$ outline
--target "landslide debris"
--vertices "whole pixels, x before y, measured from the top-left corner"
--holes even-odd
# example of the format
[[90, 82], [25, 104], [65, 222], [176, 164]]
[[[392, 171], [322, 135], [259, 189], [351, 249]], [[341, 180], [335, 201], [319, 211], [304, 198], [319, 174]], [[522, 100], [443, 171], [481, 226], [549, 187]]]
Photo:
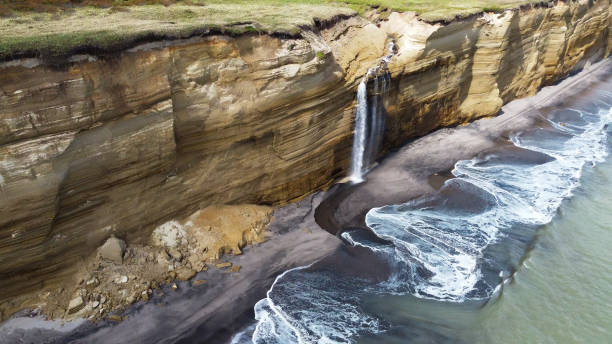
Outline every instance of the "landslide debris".
[[[148, 301], [156, 289], [163, 285], [169, 284], [173, 290], [178, 290], [177, 280], [185, 281], [193, 278], [197, 273], [208, 270], [208, 264], [213, 264], [225, 254], [239, 255], [246, 245], [265, 241], [265, 229], [271, 219], [272, 208], [264, 206], [241, 205], [239, 206], [212, 206], [196, 212], [183, 221], [171, 220], [157, 227], [150, 236], [150, 245], [131, 245], [123, 240], [112, 235], [98, 248], [97, 252], [86, 259], [83, 265], [73, 279], [74, 283], [39, 295], [38, 311], [49, 319], [61, 318], [68, 320], [79, 318], [86, 318], [93, 320], [103, 318], [118, 321], [122, 319], [119, 315], [127, 306], [139, 301]], [[239, 272], [241, 266], [234, 266], [229, 262], [221, 262], [215, 265], [219, 269], [229, 268], [227, 272]], [[208, 284], [207, 280], [199, 279], [193, 282], [194, 287]]]

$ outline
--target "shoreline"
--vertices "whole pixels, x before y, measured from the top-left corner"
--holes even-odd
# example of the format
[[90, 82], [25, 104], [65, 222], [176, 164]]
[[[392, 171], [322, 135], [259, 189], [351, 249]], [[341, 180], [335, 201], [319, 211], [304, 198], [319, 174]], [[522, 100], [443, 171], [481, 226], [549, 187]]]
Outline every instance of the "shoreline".
[[[586, 96], [590, 87], [612, 73], [612, 59], [608, 58], [556, 83], [555, 85], [544, 87], [534, 96], [513, 101], [503, 106], [499, 114], [493, 117], [483, 118], [463, 126], [440, 129], [405, 144], [400, 148], [381, 159], [366, 177], [366, 182], [354, 185], [340, 185], [329, 191], [329, 195], [315, 211], [316, 220], [326, 231], [339, 236], [345, 229], [356, 228], [368, 229], [365, 223], [365, 215], [370, 209], [386, 205], [403, 203], [421, 196], [433, 194], [438, 191], [431, 182], [432, 178], [448, 175], [457, 161], [472, 158], [480, 153], [494, 148], [507, 141], [507, 136], [512, 132], [523, 130], [532, 126], [541, 119], [541, 111], [550, 106], [562, 104], [568, 99]], [[339, 209], [334, 212], [329, 209]]]
[[[85, 342], [90, 343], [148, 341], [165, 342], [189, 342], [197, 338], [199, 342], [216, 343], [227, 342], [233, 333], [252, 321], [253, 305], [263, 297], [277, 275], [291, 268], [304, 265], [334, 255], [342, 245], [340, 239], [328, 233], [340, 234], [342, 230], [353, 227], [362, 227], [364, 214], [373, 207], [407, 201], [437, 191], [429, 182], [431, 175], [450, 170], [458, 160], [471, 158], [481, 152], [496, 146], [509, 132], [532, 126], [540, 117], [540, 110], [569, 98], [584, 96], [590, 87], [612, 72], [612, 60], [607, 59], [563, 80], [555, 85], [543, 88], [536, 96], [511, 102], [502, 108], [502, 113], [495, 117], [476, 121], [466, 126], [442, 129], [408, 143], [398, 150], [386, 156], [367, 176], [367, 182], [352, 186], [347, 184], [334, 186], [330, 191], [316, 193], [298, 202], [277, 209], [268, 230], [272, 235], [265, 243], [245, 248], [244, 254], [224, 259], [243, 267], [239, 273], [231, 274], [215, 269], [199, 274], [190, 281], [177, 283], [180, 289], [173, 291], [166, 285], [148, 302], [135, 304], [123, 314], [128, 317], [119, 323], [106, 320], [95, 323], [82, 322], [75, 327], [73, 322], [63, 327], [56, 323], [23, 315], [14, 317], [0, 325], [0, 337], [11, 342], [33, 342], [58, 343]], [[209, 283], [199, 286], [191, 285], [197, 279], [207, 279]]]

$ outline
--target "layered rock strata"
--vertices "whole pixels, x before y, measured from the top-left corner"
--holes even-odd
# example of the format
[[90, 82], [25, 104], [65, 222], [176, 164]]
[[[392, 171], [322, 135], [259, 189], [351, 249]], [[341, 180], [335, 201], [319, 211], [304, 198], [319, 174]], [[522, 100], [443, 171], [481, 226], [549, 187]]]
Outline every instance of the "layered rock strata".
[[385, 100], [387, 118], [384, 148], [391, 149], [440, 127], [456, 125], [496, 114], [504, 103], [516, 98], [528, 96], [591, 62], [607, 57], [612, 49], [610, 0], [561, 2], [478, 16], [444, 25], [424, 23], [411, 13], [395, 13], [375, 24], [356, 16], [315, 32], [304, 32], [301, 38], [285, 38], [262, 35], [197, 37], [187, 40], [146, 44], [112, 56], [70, 56], [60, 65], [48, 65], [34, 58], [0, 64], [0, 290], [0, 301], [5, 316], [24, 305], [16, 297], [51, 288], [74, 274], [77, 263], [92, 254], [111, 234], [131, 244], [147, 243], [154, 228], [172, 219], [182, 219], [200, 209], [217, 204], [283, 204], [320, 189], [347, 173], [351, 151], [355, 88], [369, 67], [385, 54], [386, 43], [393, 38], [398, 50], [389, 67], [392, 82]]

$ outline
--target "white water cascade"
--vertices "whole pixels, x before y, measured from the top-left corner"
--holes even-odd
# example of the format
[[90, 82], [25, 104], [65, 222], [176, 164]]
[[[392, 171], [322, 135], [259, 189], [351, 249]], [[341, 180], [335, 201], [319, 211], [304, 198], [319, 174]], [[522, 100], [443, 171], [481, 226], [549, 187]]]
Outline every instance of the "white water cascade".
[[365, 77], [358, 86], [357, 97], [357, 104], [355, 124], [355, 131], [353, 145], [350, 179], [353, 183], [358, 183], [363, 181], [363, 163], [365, 148], [366, 135], [367, 105], [367, 91], [366, 78]]
[[[394, 53], [394, 42], [389, 42], [389, 53], [380, 62], [377, 66], [370, 68], [358, 86], [357, 95], [357, 105], [355, 117], [355, 130], [350, 175], [349, 177], [352, 183], [359, 183], [364, 181], [364, 176], [370, 166], [371, 162], [376, 158], [384, 132], [383, 103], [377, 98], [383, 95], [388, 89], [387, 84], [390, 80], [387, 66]], [[374, 78], [374, 86], [371, 106], [368, 110], [368, 103], [367, 84], [370, 78]], [[379, 95], [379, 78], [382, 82], [381, 92]]]

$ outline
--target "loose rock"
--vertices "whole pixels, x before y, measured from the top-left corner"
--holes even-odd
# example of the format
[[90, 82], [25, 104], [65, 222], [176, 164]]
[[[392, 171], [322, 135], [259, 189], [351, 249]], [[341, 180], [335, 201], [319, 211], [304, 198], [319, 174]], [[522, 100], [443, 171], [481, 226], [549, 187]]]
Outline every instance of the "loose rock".
[[232, 263], [230, 262], [221, 262], [223, 263], [217, 263], [216, 266], [219, 270], [220, 269], [230, 267], [232, 266]]
[[91, 287], [95, 287], [99, 285], [99, 280], [95, 277], [91, 279], [86, 282], [86, 285]]
[[197, 272], [193, 270], [186, 267], [180, 267], [176, 272], [176, 277], [177, 279], [185, 281], [191, 279], [196, 273]]
[[82, 297], [80, 296], [78, 296], [70, 301], [68, 307], [68, 312], [71, 314], [76, 312], [83, 308], [84, 304], [84, 301]]
[[109, 260], [117, 264], [123, 264], [123, 257], [126, 249], [126, 245], [124, 241], [113, 236], [111, 236], [98, 250], [99, 256], [104, 259]]
[[110, 315], [109, 317], [108, 315], [108, 320], [118, 322], [122, 321], [122, 317], [118, 315]]
[[172, 258], [178, 261], [180, 261], [183, 257], [180, 251], [177, 249], [173, 247], [170, 247], [167, 252]]
[[193, 286], [197, 286], [196, 287], [207, 283], [207, 281], [205, 280], [194, 280], [192, 283]]

